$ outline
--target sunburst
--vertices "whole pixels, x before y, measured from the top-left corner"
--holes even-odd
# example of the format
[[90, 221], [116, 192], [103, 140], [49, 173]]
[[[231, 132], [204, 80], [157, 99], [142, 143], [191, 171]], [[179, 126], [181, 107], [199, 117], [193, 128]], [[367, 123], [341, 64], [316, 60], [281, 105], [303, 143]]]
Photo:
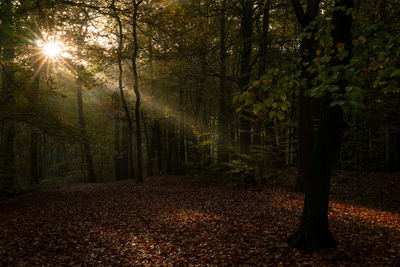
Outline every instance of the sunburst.
[[57, 42], [52, 41], [44, 43], [42, 50], [42, 51], [45, 56], [49, 58], [53, 59], [58, 56], [60, 56], [63, 51], [63, 46], [61, 42]]

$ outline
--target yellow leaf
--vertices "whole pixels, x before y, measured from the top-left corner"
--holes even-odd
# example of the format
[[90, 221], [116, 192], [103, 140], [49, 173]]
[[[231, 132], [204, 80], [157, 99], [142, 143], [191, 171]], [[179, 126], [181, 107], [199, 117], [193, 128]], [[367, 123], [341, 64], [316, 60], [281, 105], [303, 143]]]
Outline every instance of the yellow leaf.
[[337, 43], [336, 43], [335, 47], [337, 48], [339, 52], [343, 51], [344, 49], [344, 43], [339, 42]]
[[365, 36], [361, 36], [360, 35], [359, 40], [366, 41], [366, 37]]
[[318, 55], [322, 54], [321, 53], [321, 50], [317, 50], [316, 53]]

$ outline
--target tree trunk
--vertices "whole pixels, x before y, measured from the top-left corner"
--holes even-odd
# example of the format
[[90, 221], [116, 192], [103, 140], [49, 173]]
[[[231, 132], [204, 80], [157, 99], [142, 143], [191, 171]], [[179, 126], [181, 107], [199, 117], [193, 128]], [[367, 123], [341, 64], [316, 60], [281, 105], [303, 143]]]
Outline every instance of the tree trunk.
[[228, 154], [229, 140], [229, 134], [227, 125], [226, 94], [226, 84], [225, 86], [226, 78], [226, 59], [227, 55], [226, 46], [226, 0], [222, 0], [222, 7], [220, 24], [220, 71], [219, 90], [218, 125], [218, 145], [217, 149], [218, 153], [217, 155], [217, 159], [219, 163], [226, 162], [229, 160]]
[[120, 136], [121, 122], [119, 116], [119, 112], [118, 112], [120, 108], [119, 101], [119, 97], [117, 92], [116, 91], [113, 95], [113, 101], [115, 105], [114, 124], [114, 170], [115, 180], [120, 180], [122, 179], [121, 172], [121, 140]]
[[156, 141], [157, 155], [157, 159], [158, 175], [162, 175], [163, 174], [162, 155], [162, 129], [161, 129], [159, 120], [157, 120], [155, 126], [156, 130]]
[[171, 121], [167, 121], [168, 128], [167, 129], [166, 134], [167, 144], [166, 142], [167, 148], [167, 173], [168, 175], [175, 174], [174, 172], [173, 165], [173, 157], [172, 159], [173, 154], [172, 152], [174, 145], [174, 133], [175, 135], [174, 128], [175, 128], [173, 122]]
[[[39, 138], [40, 137], [38, 131], [35, 129], [33, 129], [30, 135], [30, 176], [32, 184], [38, 184], [43, 177], [42, 176], [41, 170], [39, 162], [39, 149], [40, 145]], [[31, 86], [31, 100], [34, 106], [38, 106], [38, 98], [40, 87], [40, 83], [41, 69], [45, 59], [40, 55], [36, 57], [36, 61], [34, 65], [34, 69], [33, 80]]]
[[[242, 91], [245, 91], [247, 87], [250, 83], [251, 73], [251, 67], [250, 63], [251, 57], [253, 37], [253, 1], [249, 0], [242, 1], [241, 31], [242, 45], [240, 67], [240, 73], [239, 86]], [[249, 154], [250, 150], [251, 138], [251, 126], [249, 121], [243, 115], [247, 115], [243, 113], [240, 118], [240, 152], [243, 154]]]
[[[298, 154], [299, 162], [298, 171], [295, 184], [295, 192], [305, 192], [308, 176], [309, 176], [312, 162], [312, 154], [314, 141], [313, 126], [314, 115], [313, 108], [313, 101], [310, 97], [305, 95], [305, 91], [311, 86], [311, 79], [312, 79], [305, 69], [303, 68], [303, 77], [305, 74], [307, 81], [306, 87], [300, 87], [300, 93], [298, 103], [298, 122], [299, 144], [299, 156]], [[306, 62], [307, 58], [301, 61]]]
[[118, 84], [119, 92], [125, 116], [126, 126], [123, 126], [123, 136], [122, 138], [125, 155], [124, 153], [121, 159], [121, 175], [123, 179], [129, 179], [133, 178], [134, 173], [133, 160], [132, 139], [133, 141], [133, 124], [131, 114], [128, 107], [125, 97], [123, 86], [123, 73], [122, 60], [123, 38], [123, 30], [122, 23], [116, 8], [113, 0], [112, 5], [115, 19], [117, 20], [118, 28], [118, 46], [117, 50], [118, 72]]
[[121, 147], [121, 179], [131, 179], [133, 178], [132, 173], [133, 168], [132, 161], [132, 132], [130, 126], [129, 127], [127, 123], [122, 126]]
[[333, 162], [339, 151], [344, 122], [343, 121], [343, 112], [341, 107], [335, 106], [335, 108], [329, 109], [322, 120], [318, 135], [316, 147], [313, 158], [313, 162], [308, 181], [304, 204], [302, 217], [300, 225], [298, 229], [287, 241], [289, 246], [304, 249], [310, 251], [335, 247], [336, 243], [329, 229], [328, 215], [329, 192], [331, 171]]
[[[152, 173], [154, 174], [154, 170], [157, 170], [156, 174], [161, 176], [162, 170], [162, 161], [161, 154], [162, 152], [161, 131], [159, 119], [155, 119], [154, 122], [152, 129], [151, 145], [150, 148], [151, 154], [153, 158], [152, 160], [152, 164], [151, 166], [153, 169]], [[155, 163], [157, 166], [157, 168], [155, 168]]]
[[152, 160], [149, 159], [152, 157], [152, 156], [150, 152], [150, 142], [149, 138], [148, 129], [146, 122], [146, 119], [144, 115], [143, 110], [141, 110], [141, 116], [143, 123], [144, 132], [146, 145], [147, 161], [148, 165], [147, 163], [148, 168], [147, 171], [147, 176], [152, 176]]
[[87, 177], [86, 177], [88, 182], [96, 182], [96, 179], [94, 169], [89, 141], [87, 139], [86, 124], [84, 116], [83, 107], [82, 95], [82, 91], [83, 83], [82, 85], [81, 77], [78, 77], [77, 86], [77, 101], [78, 107], [79, 125], [80, 125], [82, 129], [82, 133], [85, 139], [82, 144], [83, 154], [83, 161], [85, 165], [86, 173]]
[[139, 92], [138, 83], [138, 76], [136, 62], [138, 54], [137, 26], [137, 14], [139, 3], [135, 0], [133, 3], [133, 15], [132, 28], [133, 46], [132, 61], [133, 83], [134, 91], [136, 98], [135, 110], [136, 126], [136, 138], [137, 160], [137, 176], [136, 181], [139, 183], [143, 181], [142, 160], [142, 144], [141, 129], [140, 110], [140, 106], [141, 96]]
[[271, 2], [272, 0], [265, 1], [261, 0], [259, 5], [263, 5], [263, 10], [262, 31], [262, 35], [260, 39], [259, 46], [260, 54], [258, 74], [258, 77], [261, 78], [265, 73], [267, 65], [267, 47], [269, 42], [268, 41], [269, 23]]
[[183, 87], [180, 87], [179, 92], [179, 103], [180, 107], [179, 122], [179, 139], [178, 143], [177, 168], [178, 174], [184, 174], [186, 170], [186, 166], [185, 149], [185, 136], [184, 115], [184, 91]]
[[[331, 172], [334, 160], [338, 158], [342, 138], [345, 127], [343, 110], [341, 106], [337, 105], [331, 107], [332, 95], [327, 95], [321, 120], [321, 123], [316, 144], [316, 148], [312, 158], [312, 165], [307, 186], [302, 217], [300, 225], [298, 229], [287, 241], [291, 247], [302, 248], [311, 251], [335, 247], [336, 243], [329, 229], [328, 216], [328, 210]], [[334, 61], [333, 65], [345, 65], [350, 62], [352, 46], [351, 37], [352, 15], [347, 13], [348, 8], [353, 8], [354, 5], [352, 0], [335, 0], [335, 7], [345, 6], [345, 10], [335, 9], [332, 22], [334, 25], [333, 36], [334, 44], [342, 42], [349, 53], [347, 57]], [[340, 89], [338, 93], [344, 98], [345, 88], [348, 82], [341, 77], [337, 83]]]
[[[12, 11], [11, 4], [7, 1], [2, 1], [0, 7], [1, 11], [1, 22], [2, 20], [0, 35], [0, 53], [2, 50], [2, 76], [0, 96], [0, 102], [3, 107], [10, 106], [15, 103], [13, 91], [14, 69], [15, 45], [13, 42], [13, 29], [8, 27], [10, 24], [13, 28]], [[1, 133], [0, 140], [0, 195], [8, 195], [14, 192], [15, 169], [14, 162], [14, 144], [15, 128], [14, 124], [11, 120], [10, 122], [2, 122], [0, 126]]]
[[[153, 113], [154, 118], [152, 122], [151, 129], [151, 134], [149, 152], [148, 176], [152, 176], [155, 172], [157, 175], [161, 175], [162, 169], [162, 161], [161, 154], [162, 148], [161, 137], [160, 120], [157, 114]], [[150, 90], [153, 97], [155, 96], [154, 74], [153, 57], [153, 45], [152, 40], [150, 37], [149, 50], [149, 56], [150, 78]], [[156, 167], [157, 164], [157, 169]]]
[[[305, 192], [305, 190], [311, 167], [313, 146], [313, 122], [314, 118], [313, 105], [314, 101], [310, 97], [306, 95], [306, 91], [312, 87], [311, 83], [313, 76], [307, 69], [315, 56], [315, 52], [314, 29], [310, 29], [312, 37], [308, 38], [305, 36], [302, 40], [300, 45], [302, 74], [301, 73], [301, 78], [306, 80], [305, 84], [301, 85], [299, 99], [298, 121], [299, 143], [299, 167], [295, 187], [295, 191], [301, 192]], [[305, 13], [299, 0], [291, 0], [297, 18], [301, 26], [303, 32], [317, 16], [319, 11], [320, 0], [308, 0]]]

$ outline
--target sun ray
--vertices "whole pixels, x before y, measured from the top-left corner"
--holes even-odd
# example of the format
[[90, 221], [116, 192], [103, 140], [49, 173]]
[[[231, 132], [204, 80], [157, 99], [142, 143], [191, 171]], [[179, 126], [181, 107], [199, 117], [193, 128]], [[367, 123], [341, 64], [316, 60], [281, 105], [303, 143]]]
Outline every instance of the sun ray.
[[38, 61], [37, 59], [35, 63], [37, 66], [36, 65], [35, 70], [31, 78], [26, 86], [26, 88], [30, 88], [32, 84], [36, 78], [39, 74], [42, 68], [45, 63], [45, 61], [40, 59], [38, 59]]

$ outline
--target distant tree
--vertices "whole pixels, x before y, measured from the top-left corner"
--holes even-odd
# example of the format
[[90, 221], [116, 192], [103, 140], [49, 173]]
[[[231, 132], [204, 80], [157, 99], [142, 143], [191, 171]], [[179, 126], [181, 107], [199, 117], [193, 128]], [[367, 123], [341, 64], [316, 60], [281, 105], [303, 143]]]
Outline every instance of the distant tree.
[[139, 183], [143, 181], [143, 161], [142, 144], [141, 121], [140, 111], [141, 107], [141, 96], [139, 90], [139, 80], [138, 76], [137, 63], [136, 63], [138, 55], [139, 47], [137, 35], [138, 19], [138, 11], [140, 4], [144, 1], [140, 1], [133, 0], [132, 3], [133, 7], [132, 11], [131, 24], [132, 28], [133, 48], [131, 60], [132, 65], [133, 81], [133, 89], [136, 97], [135, 110], [136, 139], [137, 163], [137, 168], [136, 181]]
[[[121, 167], [127, 170], [125, 176], [123, 170], [121, 173], [122, 177], [127, 178], [133, 178], [134, 174], [133, 155], [132, 145], [133, 131], [133, 122], [130, 110], [127, 103], [123, 86], [123, 66], [122, 62], [123, 58], [123, 52], [124, 40], [123, 25], [121, 17], [115, 4], [115, 1], [113, 0], [111, 4], [111, 15], [117, 22], [117, 34], [118, 42], [117, 53], [118, 75], [118, 86], [119, 94], [124, 112], [127, 128], [125, 131], [127, 134], [123, 140], [126, 144], [125, 151], [126, 149], [126, 155], [121, 160]], [[126, 157], [125, 162], [123, 159]], [[127, 162], [127, 166], [123, 166], [126, 164]]]
[[[11, 106], [15, 103], [14, 93], [16, 88], [14, 79], [15, 69], [15, 29], [15, 25], [13, 19], [14, 8], [11, 1], [5, 0], [7, 1], [1, 1], [0, 8], [0, 17], [1, 21], [0, 30], [1, 71], [1, 83], [0, 102], [3, 108]], [[14, 122], [10, 121], [1, 121], [0, 126], [0, 194], [11, 194], [14, 190], [15, 169], [14, 160], [14, 147], [15, 129]]]
[[[241, 0], [240, 3], [240, 24], [241, 42], [240, 65], [239, 87], [242, 91], [246, 90], [246, 87], [249, 86], [251, 79], [251, 59], [253, 44], [254, 1], [252, 0]], [[245, 118], [246, 114], [242, 114], [240, 121], [240, 152], [243, 154], [249, 154], [250, 150], [251, 140], [251, 125], [249, 120]]]
[[218, 128], [218, 160], [220, 163], [229, 161], [227, 150], [229, 145], [229, 134], [228, 130], [226, 101], [227, 97], [226, 86], [226, 60], [227, 56], [226, 39], [226, 19], [227, 5], [226, 0], [221, 0], [220, 31], [220, 49], [219, 53], [220, 59], [220, 68], [219, 87], [219, 91]]

